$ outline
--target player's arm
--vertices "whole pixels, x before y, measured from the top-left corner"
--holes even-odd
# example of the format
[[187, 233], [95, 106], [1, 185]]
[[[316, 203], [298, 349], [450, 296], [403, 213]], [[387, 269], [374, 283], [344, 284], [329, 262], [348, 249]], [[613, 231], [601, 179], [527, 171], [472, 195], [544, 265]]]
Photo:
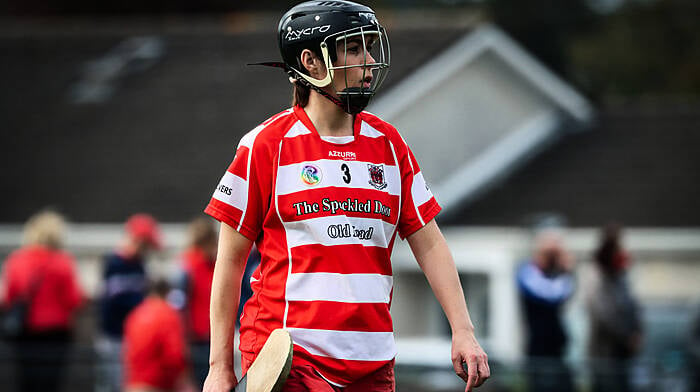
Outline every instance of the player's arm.
[[[448, 319], [452, 332], [452, 361], [456, 373], [467, 382], [467, 391], [479, 386], [490, 376], [487, 356], [475, 338], [474, 329], [467, 308], [462, 288], [453, 259], [445, 240], [435, 221], [431, 221], [407, 238], [408, 242], [417, 261], [424, 273], [437, 299], [441, 305]], [[462, 366], [463, 361], [468, 365], [468, 374], [464, 373]]]
[[241, 282], [247, 257], [253, 242], [248, 239], [227, 224], [222, 222], [219, 238], [217, 257], [213, 277], [210, 308], [211, 342], [210, 351], [210, 369], [204, 387], [204, 392], [228, 392], [237, 382], [234, 372], [233, 354], [234, 344], [235, 320], [239, 302]]

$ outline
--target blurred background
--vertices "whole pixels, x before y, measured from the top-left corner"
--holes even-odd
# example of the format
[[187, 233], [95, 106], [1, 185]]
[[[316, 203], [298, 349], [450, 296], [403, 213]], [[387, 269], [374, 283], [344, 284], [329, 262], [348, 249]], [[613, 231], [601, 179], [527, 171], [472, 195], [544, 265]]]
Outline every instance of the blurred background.
[[[387, 29], [391, 45], [390, 75], [368, 109], [396, 126], [412, 148], [443, 211], [437, 219], [454, 254], [478, 337], [489, 355], [493, 375], [481, 391], [700, 391], [700, 204], [700, 2], [693, 0], [368, 0]], [[143, 277], [168, 278], [175, 288], [167, 298], [184, 310], [192, 284], [179, 287], [172, 277], [194, 273], [183, 261], [197, 239], [189, 222], [200, 216], [243, 135], [265, 119], [291, 105], [291, 86], [282, 72], [245, 63], [280, 60], [275, 33], [279, 18], [295, 1], [67, 1], [6, 0], [0, 3], [0, 256], [3, 263], [4, 325], [13, 311], [12, 298], [30, 300], [30, 322], [43, 322], [31, 303], [40, 299], [48, 278], [29, 278], [28, 256], [14, 251], [40, 245], [69, 252], [59, 287], [75, 293], [58, 319], [63, 320], [58, 355], [44, 353], [48, 344], [7, 337], [0, 344], [0, 382], [4, 390], [22, 390], [22, 368], [57, 375], [52, 390], [109, 390], [110, 369], [122, 359], [108, 355], [104, 315], [106, 297], [123, 289], [139, 292], [137, 303], [147, 294]], [[397, 391], [463, 391], [463, 384], [451, 370], [449, 326], [405, 243], [397, 243], [394, 252], [395, 287], [392, 306], [398, 347]], [[138, 255], [142, 268], [110, 283], [111, 255]], [[59, 212], [69, 221], [65, 230], [48, 223], [47, 236], [33, 235], [44, 224], [26, 220], [47, 208]], [[134, 224], [134, 213], [148, 213], [156, 220]], [[25, 294], [9, 289], [16, 274]], [[186, 361], [207, 363], [192, 350]], [[136, 252], [134, 237], [149, 242]], [[198, 343], [189, 331], [187, 343]]]

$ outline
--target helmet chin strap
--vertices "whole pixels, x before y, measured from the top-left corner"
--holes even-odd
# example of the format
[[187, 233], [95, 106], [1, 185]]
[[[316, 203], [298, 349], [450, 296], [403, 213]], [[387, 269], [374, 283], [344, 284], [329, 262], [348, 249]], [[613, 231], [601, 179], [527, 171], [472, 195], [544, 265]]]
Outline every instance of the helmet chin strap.
[[334, 96], [329, 93], [321, 88], [310, 83], [306, 79], [302, 78], [294, 78], [294, 74], [290, 73], [290, 76], [295, 79], [295, 81], [312, 89], [338, 106], [343, 110], [348, 113], [354, 115], [364, 110], [367, 105], [369, 98], [366, 99], [364, 105], [360, 104], [356, 104], [354, 99], [351, 100], [350, 96], [346, 94], [342, 94], [340, 98]]
[[340, 99], [347, 107], [360, 109], [356, 112], [350, 114], [355, 114], [360, 112], [366, 108], [369, 102], [372, 97], [372, 95], [366, 93], [364, 89], [356, 87], [349, 87], [342, 91], [341, 90]]
[[[299, 83], [315, 91], [338, 106], [344, 111], [350, 114], [354, 115], [363, 111], [369, 102], [371, 97], [364, 94], [359, 94], [362, 96], [355, 98], [351, 97], [351, 94], [341, 94], [341, 98], [336, 97], [327, 92], [309, 81], [303, 77], [299, 77], [298, 71], [295, 70], [289, 67], [284, 63], [280, 62], [263, 62], [259, 63], [250, 63], [246, 65], [260, 65], [274, 67], [283, 69], [295, 83]], [[354, 92], [362, 90], [357, 88], [348, 88], [342, 91], [345, 92]]]

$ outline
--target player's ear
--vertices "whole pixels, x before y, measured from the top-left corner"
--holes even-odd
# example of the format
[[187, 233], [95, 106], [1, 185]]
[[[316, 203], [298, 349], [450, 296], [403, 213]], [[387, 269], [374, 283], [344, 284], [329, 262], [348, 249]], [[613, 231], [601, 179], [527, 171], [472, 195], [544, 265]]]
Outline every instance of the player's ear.
[[323, 79], [325, 76], [325, 66], [319, 57], [312, 51], [308, 49], [304, 49], [301, 53], [300, 58], [302, 66], [306, 69], [309, 75], [317, 79]]

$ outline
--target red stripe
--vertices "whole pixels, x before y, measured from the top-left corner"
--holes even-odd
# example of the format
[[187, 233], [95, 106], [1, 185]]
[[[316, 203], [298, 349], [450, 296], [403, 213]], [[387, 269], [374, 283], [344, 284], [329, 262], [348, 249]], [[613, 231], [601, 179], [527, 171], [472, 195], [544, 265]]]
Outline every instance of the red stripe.
[[267, 126], [281, 116], [290, 114], [292, 113], [288, 110], [284, 110], [284, 111], [278, 113], [272, 116], [263, 122], [261, 125]]
[[418, 207], [419, 212], [424, 222], [427, 223], [431, 220], [440, 212], [441, 208], [434, 197], [430, 197], [432, 198]]
[[287, 322], [288, 327], [345, 331], [380, 332], [393, 332], [392, 323], [388, 304], [380, 303], [348, 303], [324, 301], [290, 301]]
[[382, 138], [376, 138], [358, 137], [358, 139], [351, 143], [340, 145], [318, 141], [319, 135], [312, 133], [289, 138], [284, 138], [283, 147], [280, 158], [280, 165], [287, 165], [301, 162], [318, 160], [323, 159], [331, 159], [368, 162], [368, 163], [394, 165], [395, 163], [388, 139]]
[[[317, 272], [329, 272], [341, 274], [371, 274], [392, 275], [389, 249], [373, 246], [363, 246], [358, 244], [326, 246], [317, 244], [300, 246], [292, 248], [292, 273]], [[351, 260], [356, 262], [347, 262]]]
[[307, 273], [319, 272], [342, 273], [373, 273], [385, 275], [392, 275], [392, 269], [390, 259], [390, 250], [378, 247], [364, 246], [357, 244], [327, 246], [316, 244], [295, 247], [291, 249], [292, 261], [292, 273]]
[[293, 361], [292, 366], [298, 366], [311, 365], [314, 369], [318, 369], [322, 376], [335, 383], [342, 385], [348, 385], [369, 374], [373, 373], [388, 363], [390, 361], [365, 361], [343, 360], [313, 355], [301, 347], [295, 344], [293, 348]]
[[209, 203], [205, 210], [205, 212], [214, 218], [222, 222], [224, 222], [230, 226], [237, 229], [242, 217], [242, 211], [230, 205], [220, 201], [217, 199], [212, 198]]
[[247, 165], [249, 154], [249, 148], [245, 146], [242, 146], [237, 150], [236, 155], [227, 170], [231, 173], [246, 180], [247, 178]]
[[[326, 187], [327, 188], [310, 189], [278, 196], [279, 210], [283, 220], [287, 222], [304, 220], [313, 218], [343, 215], [351, 217], [382, 219], [386, 222], [394, 224], [398, 218], [399, 196], [390, 195], [386, 192], [369, 189], [361, 189]], [[333, 194], [343, 195], [334, 199]], [[368, 206], [370, 213], [364, 212]], [[346, 212], [339, 208], [346, 207]], [[347, 202], [350, 196], [350, 203]], [[356, 207], [355, 198], [358, 204]], [[358, 211], [348, 211], [352, 209]], [[332, 212], [335, 207], [335, 213]], [[317, 208], [318, 212], [314, 212]]]
[[409, 150], [409, 158], [411, 161], [411, 163], [413, 170], [414, 173], [417, 174], [421, 171], [419, 167], [419, 165], [414, 155], [410, 149]]

